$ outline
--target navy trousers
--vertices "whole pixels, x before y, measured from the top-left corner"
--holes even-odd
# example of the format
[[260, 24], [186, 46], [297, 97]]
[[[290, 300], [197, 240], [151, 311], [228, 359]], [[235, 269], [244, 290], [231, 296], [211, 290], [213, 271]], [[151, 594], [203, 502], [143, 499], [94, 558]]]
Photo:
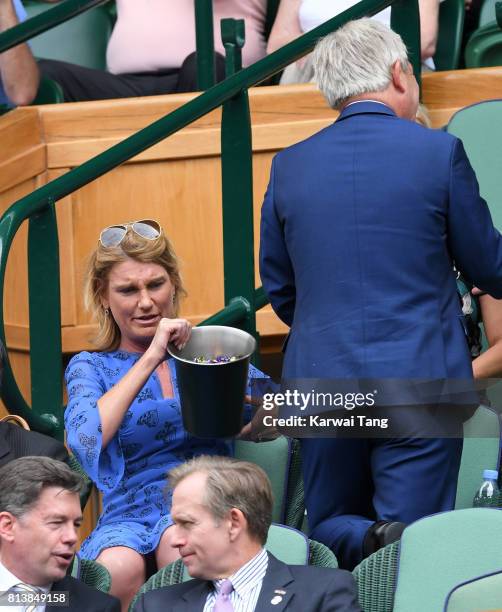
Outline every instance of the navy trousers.
[[424, 516], [453, 509], [455, 502], [456, 491], [463, 441], [460, 437], [443, 438], [339, 439], [311, 438], [302, 440], [303, 471], [310, 537], [325, 544], [334, 551], [342, 568], [352, 570], [362, 559], [362, 544], [367, 530], [374, 521], [384, 520], [410, 523]]

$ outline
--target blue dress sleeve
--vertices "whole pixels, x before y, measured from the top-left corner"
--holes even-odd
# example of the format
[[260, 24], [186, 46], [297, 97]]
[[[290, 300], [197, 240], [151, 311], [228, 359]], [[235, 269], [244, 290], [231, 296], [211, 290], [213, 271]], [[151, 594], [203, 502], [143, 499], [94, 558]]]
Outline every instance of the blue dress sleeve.
[[102, 446], [102, 425], [97, 405], [97, 401], [107, 390], [99, 369], [92, 353], [83, 352], [72, 358], [65, 373], [65, 378], [68, 395], [68, 403], [65, 413], [65, 425], [67, 436], [67, 444], [78, 460], [82, 467], [101, 491], [111, 490], [119, 483], [123, 476], [125, 464], [124, 458], [117, 431], [104, 450]]

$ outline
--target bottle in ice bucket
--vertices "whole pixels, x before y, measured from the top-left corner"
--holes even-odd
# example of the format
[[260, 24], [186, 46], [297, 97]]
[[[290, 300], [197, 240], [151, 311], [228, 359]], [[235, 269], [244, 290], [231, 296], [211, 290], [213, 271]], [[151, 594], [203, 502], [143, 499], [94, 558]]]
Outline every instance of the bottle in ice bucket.
[[497, 483], [498, 475], [497, 470], [484, 469], [483, 474], [483, 481], [473, 500], [473, 507], [497, 506], [499, 498], [499, 488]]

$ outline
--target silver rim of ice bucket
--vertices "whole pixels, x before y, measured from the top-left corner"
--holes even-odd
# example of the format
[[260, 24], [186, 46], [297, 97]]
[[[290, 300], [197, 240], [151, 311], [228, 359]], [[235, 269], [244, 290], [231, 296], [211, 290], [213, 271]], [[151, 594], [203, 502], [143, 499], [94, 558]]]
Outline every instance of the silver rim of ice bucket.
[[[202, 366], [216, 366], [223, 365], [227, 363], [235, 363], [249, 358], [256, 349], [256, 339], [250, 334], [240, 329], [228, 326], [224, 326], [208, 325], [209, 326], [193, 327], [191, 337], [187, 345], [182, 351], [186, 350], [187, 346], [196, 339], [197, 335], [204, 334], [204, 330], [217, 331], [221, 334], [225, 334], [231, 336], [238, 337], [245, 341], [249, 344], [249, 349], [244, 352], [239, 351], [240, 357], [231, 362], [211, 363], [198, 363], [194, 361], [180, 356], [181, 351], [171, 344], [168, 345], [167, 350], [170, 355], [177, 360], [188, 364]], [[202, 348], [200, 354], [202, 354]]]

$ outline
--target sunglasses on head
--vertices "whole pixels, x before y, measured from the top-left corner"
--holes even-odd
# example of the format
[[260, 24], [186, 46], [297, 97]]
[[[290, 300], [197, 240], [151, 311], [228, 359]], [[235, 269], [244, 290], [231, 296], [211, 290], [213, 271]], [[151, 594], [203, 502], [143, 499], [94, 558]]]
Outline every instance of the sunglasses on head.
[[155, 240], [161, 235], [162, 229], [157, 221], [149, 219], [145, 219], [124, 224], [118, 224], [107, 227], [101, 231], [99, 241], [104, 248], [118, 247], [130, 229], [139, 236], [148, 240]]

